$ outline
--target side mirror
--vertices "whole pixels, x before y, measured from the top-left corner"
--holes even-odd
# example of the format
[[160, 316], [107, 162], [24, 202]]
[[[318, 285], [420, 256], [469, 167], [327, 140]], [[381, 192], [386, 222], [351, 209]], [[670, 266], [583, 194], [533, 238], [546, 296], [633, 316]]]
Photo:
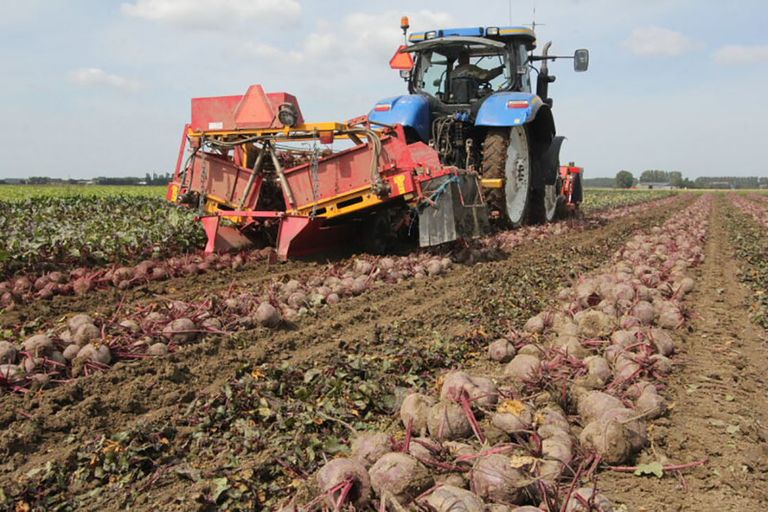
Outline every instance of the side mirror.
[[586, 49], [579, 49], [574, 52], [574, 71], [579, 72], [584, 72], [588, 70], [589, 64], [589, 51]]
[[414, 65], [414, 61], [413, 57], [411, 53], [403, 52], [408, 47], [405, 45], [401, 45], [395, 53], [391, 59], [389, 63], [392, 69], [401, 70], [405, 70], [409, 71], [413, 69]]

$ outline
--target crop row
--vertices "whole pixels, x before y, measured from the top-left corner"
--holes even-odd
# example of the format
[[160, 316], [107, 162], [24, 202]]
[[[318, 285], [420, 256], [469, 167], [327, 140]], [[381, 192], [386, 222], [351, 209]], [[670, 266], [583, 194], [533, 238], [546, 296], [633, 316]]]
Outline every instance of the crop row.
[[[351, 453], [327, 462], [312, 478], [308, 501], [293, 500], [281, 509], [285, 512], [347, 505], [360, 509], [400, 509], [413, 505], [438, 512], [490, 510], [524, 512], [544, 509], [566, 511], [613, 510], [610, 500], [590, 484], [599, 468], [633, 471], [637, 468], [615, 465], [630, 462], [647, 443], [647, 420], [664, 415], [668, 404], [660, 392], [673, 369], [674, 331], [685, 326], [690, 315], [684, 298], [696, 285], [689, 274], [692, 267], [701, 263], [712, 198], [703, 198], [664, 225], [634, 237], [614, 257], [612, 264], [601, 272], [580, 277], [574, 285], [559, 292], [559, 306], [530, 318], [523, 329], [495, 341], [488, 348], [489, 359], [504, 365], [485, 375], [456, 370], [439, 377], [436, 393], [411, 393], [401, 402], [400, 418], [404, 432], [362, 432], [351, 437]], [[698, 462], [673, 466], [677, 468], [694, 467]]]
[[582, 205], [582, 210], [586, 213], [609, 210], [616, 207], [620, 207], [670, 197], [678, 194], [678, 192], [669, 190], [595, 190], [587, 189], [584, 193], [584, 201]]
[[[96, 371], [104, 370], [119, 360], [164, 355], [207, 334], [228, 334], [257, 326], [276, 327], [285, 321], [293, 322], [306, 315], [315, 315], [320, 310], [345, 298], [362, 294], [373, 288], [410, 279], [421, 279], [444, 274], [457, 262], [466, 264], [482, 260], [499, 259], [522, 243], [563, 234], [574, 229], [584, 229], [589, 223], [582, 221], [526, 227], [515, 231], [498, 233], [447, 254], [418, 251], [407, 256], [378, 258], [369, 256], [328, 265], [301, 277], [284, 282], [276, 280], [256, 289], [234, 284], [225, 290], [191, 302], [177, 301], [119, 308], [112, 318], [95, 318], [81, 314], [69, 319], [64, 327], [54, 328], [26, 338], [20, 346], [9, 341], [2, 341], [0, 384], [21, 392]], [[178, 258], [159, 263], [148, 260], [134, 267], [113, 269], [98, 279], [87, 273], [77, 278], [70, 286], [80, 293], [87, 293], [101, 283], [125, 288], [134, 284], [171, 276], [172, 272], [195, 273], [210, 269], [238, 268], [248, 260], [242, 255], [209, 255], [200, 263], [196, 256], [186, 263]], [[639, 204], [614, 210], [610, 215], [633, 215], [657, 204]], [[20, 280], [10, 282], [16, 289]]]
[[14, 273], [51, 271], [78, 265], [102, 265], [108, 262], [134, 261], [151, 257], [165, 257], [193, 250], [202, 246], [204, 235], [198, 224], [194, 222], [194, 214], [158, 198], [119, 196], [73, 196], [69, 197], [39, 197], [18, 201], [0, 203], [0, 232], [4, 233], [0, 241], [0, 275], [9, 275]]
[[154, 198], [162, 198], [167, 190], [166, 186], [112, 186], [90, 185], [0, 185], [0, 201], [23, 201], [29, 199], [43, 197], [101, 197], [130, 196]]
[[751, 314], [755, 322], [768, 330], [768, 212], [765, 206], [746, 200], [739, 196], [732, 196], [733, 202], [740, 211], [727, 210], [730, 240], [734, 247], [736, 256], [742, 263], [739, 275], [740, 280], [749, 286], [753, 293], [751, 308]]
[[[125, 289], [150, 282], [226, 268], [231, 266], [237, 268], [245, 261], [268, 256], [269, 251], [244, 251], [236, 258], [221, 258], [203, 255], [199, 250], [182, 257], [161, 258], [161, 252], [152, 252], [153, 259], [130, 265], [82, 266], [68, 269], [63, 265], [46, 262], [49, 267], [62, 267], [54, 271], [39, 273], [20, 273], [4, 282], [0, 280], [0, 307], [7, 307], [13, 303], [27, 302], [37, 299], [46, 299], [58, 295], [84, 295], [94, 290], [115, 287]], [[472, 242], [462, 248], [448, 249], [454, 260], [465, 263], [480, 259], [493, 259], [495, 254], [509, 250], [523, 240], [544, 236], [550, 233], [560, 234], [566, 230], [585, 226], [583, 222], [532, 227], [522, 230], [503, 232]], [[634, 213], [651, 205], [647, 197], [660, 198], [655, 201], [673, 201], [672, 195], [656, 196], [641, 196], [644, 200], [605, 208], [590, 215], [592, 219], [610, 220]]]

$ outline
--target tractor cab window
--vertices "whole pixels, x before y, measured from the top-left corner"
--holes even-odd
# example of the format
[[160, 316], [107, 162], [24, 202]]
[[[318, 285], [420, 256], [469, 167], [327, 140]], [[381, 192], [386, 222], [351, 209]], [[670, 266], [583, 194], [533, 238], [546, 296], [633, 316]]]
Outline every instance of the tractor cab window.
[[435, 52], [426, 52], [421, 55], [419, 60], [421, 67], [421, 76], [418, 84], [418, 88], [431, 95], [441, 99], [446, 89], [445, 84], [445, 80], [447, 73], [448, 60], [446, 56], [440, 54]]
[[494, 51], [484, 47], [478, 48], [470, 48], [463, 46], [449, 46], [436, 50], [420, 52], [417, 59], [417, 67], [413, 83], [414, 89], [428, 94], [445, 103], [470, 103], [493, 92], [511, 89], [515, 82], [512, 68], [508, 63], [506, 52]]

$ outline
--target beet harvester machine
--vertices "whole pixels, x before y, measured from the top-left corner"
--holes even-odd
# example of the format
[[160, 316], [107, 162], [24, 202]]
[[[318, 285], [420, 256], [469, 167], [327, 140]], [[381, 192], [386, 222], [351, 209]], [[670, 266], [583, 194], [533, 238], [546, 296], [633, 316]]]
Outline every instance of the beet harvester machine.
[[[296, 97], [286, 93], [266, 93], [260, 85], [252, 85], [244, 95], [192, 99], [191, 122], [185, 126], [174, 177], [168, 188], [167, 200], [196, 209], [208, 237], [207, 251], [220, 251], [248, 244], [275, 246], [280, 260], [355, 244], [365, 251], [382, 252], [399, 242], [416, 239], [424, 247], [487, 234], [493, 225], [504, 227], [555, 220], [559, 212], [573, 210], [580, 201], [580, 173], [559, 168], [559, 150], [563, 137], [556, 137], [547, 88], [554, 78], [547, 74], [546, 61], [558, 58], [547, 55], [532, 56], [535, 40], [531, 30], [518, 27], [483, 27], [466, 29], [448, 29], [410, 35], [411, 45], [401, 45], [391, 63], [409, 83], [409, 94], [380, 101], [368, 115], [344, 122], [305, 123]], [[542, 60], [537, 93], [530, 92], [529, 69], [534, 61]], [[589, 55], [580, 49], [574, 56], [578, 70], [585, 70]], [[402, 28], [406, 32], [409, 25], [404, 17]]]

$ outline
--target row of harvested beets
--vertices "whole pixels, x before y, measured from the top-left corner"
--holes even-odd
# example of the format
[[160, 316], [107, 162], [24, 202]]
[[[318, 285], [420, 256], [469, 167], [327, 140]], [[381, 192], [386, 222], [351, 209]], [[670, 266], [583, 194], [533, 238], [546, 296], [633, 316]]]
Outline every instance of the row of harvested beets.
[[646, 421], [666, 413], [666, 401], [659, 392], [672, 369], [673, 331], [686, 325], [688, 316], [683, 299], [695, 286], [689, 270], [702, 261], [711, 198], [703, 198], [664, 224], [634, 237], [614, 256], [612, 264], [599, 273], [583, 276], [558, 295], [559, 305], [528, 320], [522, 330], [490, 343], [488, 358], [503, 365], [493, 378], [455, 370], [438, 378], [438, 397], [416, 392], [404, 397], [399, 413], [405, 432], [397, 437], [381, 432], [361, 432], [351, 440], [351, 456], [333, 459], [314, 476], [315, 499], [312, 503], [286, 505], [283, 510], [308, 510], [321, 504], [338, 510], [349, 503], [360, 509], [371, 505], [399, 511], [414, 505], [439, 512], [462, 511], [492, 512], [558, 510], [573, 512], [614, 510], [609, 500], [592, 486], [578, 487], [587, 467], [594, 469], [601, 463], [618, 464], [631, 461], [647, 442]]

